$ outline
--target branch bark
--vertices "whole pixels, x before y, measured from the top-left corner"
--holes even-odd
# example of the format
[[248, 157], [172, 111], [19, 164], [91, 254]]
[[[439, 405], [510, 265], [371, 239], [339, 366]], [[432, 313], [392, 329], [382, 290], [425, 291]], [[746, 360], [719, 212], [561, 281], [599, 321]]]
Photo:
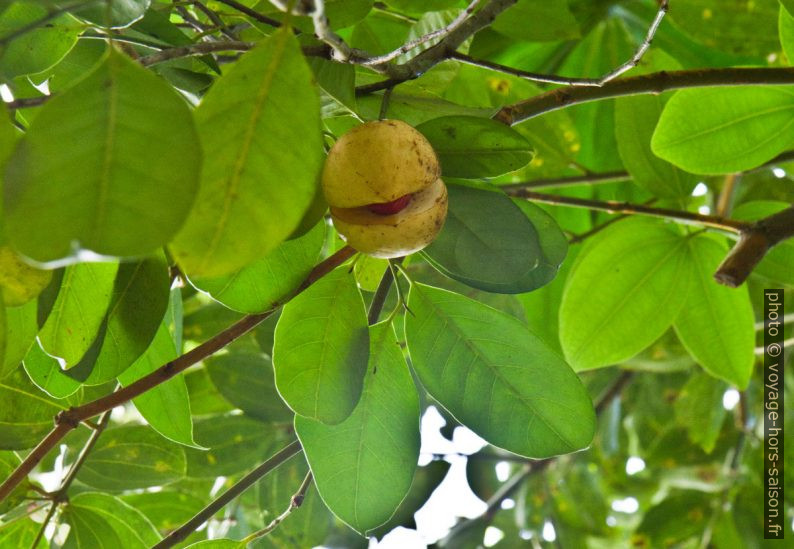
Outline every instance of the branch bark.
[[794, 236], [794, 205], [778, 213], [755, 222], [740, 233], [740, 240], [731, 250], [718, 268], [714, 276], [719, 283], [735, 288], [742, 284], [747, 278], [755, 267], [769, 251], [773, 247], [782, 241]]
[[56, 418], [54, 428], [0, 486], [0, 501], [4, 500], [11, 492], [58, 443], [62, 438], [83, 421], [114, 408], [136, 397], [166, 381], [193, 365], [210, 356], [249, 331], [268, 317], [279, 307], [297, 295], [352, 256], [356, 252], [351, 248], [346, 246], [317, 265], [297, 288], [282, 300], [273, 304], [269, 310], [262, 313], [247, 316], [212, 338], [133, 383], [106, 396], [60, 413]]
[[599, 87], [567, 86], [550, 91], [502, 108], [492, 117], [508, 125], [513, 125], [545, 113], [583, 103], [617, 97], [641, 94], [658, 94], [666, 91], [686, 88], [747, 85], [794, 85], [794, 68], [730, 68], [686, 70], [669, 72], [664, 71], [610, 81]]

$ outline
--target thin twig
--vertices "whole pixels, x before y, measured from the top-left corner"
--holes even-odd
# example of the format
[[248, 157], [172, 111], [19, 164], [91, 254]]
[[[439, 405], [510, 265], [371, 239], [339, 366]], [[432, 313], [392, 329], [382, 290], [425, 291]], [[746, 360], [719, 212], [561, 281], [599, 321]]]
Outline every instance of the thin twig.
[[46, 530], [56, 511], [60, 504], [67, 501], [67, 493], [70, 487], [102, 433], [109, 423], [111, 412], [107, 411], [101, 417], [95, 429], [91, 434], [77, 458], [62, 481], [60, 487], [51, 496], [52, 502], [47, 514], [39, 529], [38, 533], [31, 546], [31, 549], [35, 549], [43, 538]]
[[143, 66], [149, 66], [174, 59], [187, 57], [204, 55], [210, 53], [229, 51], [247, 51], [254, 47], [253, 43], [241, 41], [219, 41], [215, 42], [205, 42], [179, 47], [169, 48], [138, 59]]
[[181, 526], [167, 535], [164, 539], [152, 547], [152, 549], [165, 549], [175, 545], [184, 539], [226, 505], [240, 495], [257, 481], [300, 452], [302, 448], [300, 442], [295, 440], [246, 475]]
[[669, 0], [661, 0], [659, 8], [655, 17], [650, 26], [643, 42], [635, 53], [632, 58], [599, 79], [598, 84], [600, 87], [638, 65], [644, 55], [650, 47], [656, 33], [669, 8]]
[[391, 270], [387, 268], [382, 277], [372, 299], [368, 313], [368, 324], [373, 325], [377, 323], [381, 312], [384, 306], [387, 297], [392, 285], [395, 280]]
[[266, 527], [251, 534], [240, 541], [241, 545], [245, 545], [257, 539], [265, 536], [274, 530], [296, 509], [302, 505], [306, 493], [313, 479], [311, 470], [305, 477], [296, 493], [291, 498], [288, 507], [278, 516], [273, 519]]
[[522, 182], [513, 183], [504, 185], [499, 185], [499, 188], [506, 191], [510, 190], [570, 186], [584, 184], [594, 184], [621, 181], [631, 179], [631, 175], [625, 171], [613, 171], [615, 172], [594, 173], [556, 178], [545, 178]]
[[388, 62], [434, 39], [445, 36], [460, 26], [474, 11], [480, 0], [472, 0], [465, 10], [460, 13], [451, 23], [444, 27], [430, 32], [420, 37], [406, 43], [391, 52], [364, 60], [358, 63], [364, 66], [374, 66]]
[[352, 48], [338, 35], [331, 28], [325, 13], [325, 0], [313, 0], [314, 5], [310, 14], [313, 23], [315, 34], [319, 40], [331, 47], [332, 51], [332, 59], [341, 62], [346, 62], [354, 56], [360, 56], [363, 54]]
[[665, 71], [612, 80], [599, 87], [568, 86], [556, 89], [501, 108], [492, 118], [509, 125], [513, 125], [537, 116], [574, 105], [617, 97], [641, 94], [659, 94], [666, 91], [688, 88], [748, 85], [787, 85], [794, 84], [794, 68], [737, 68], [698, 69], [675, 71]]
[[270, 17], [266, 16], [247, 6], [235, 0], [217, 0], [219, 3], [224, 4], [257, 21], [268, 25], [277, 28], [281, 26], [281, 22]]
[[229, 25], [227, 25], [215, 11], [209, 8], [202, 2], [198, 0], [192, 0], [192, 4], [200, 11], [206, 15], [207, 17], [219, 31], [230, 40], [235, 41], [239, 39], [228, 29]]
[[351, 248], [346, 246], [315, 266], [301, 284], [287, 296], [273, 304], [270, 309], [262, 313], [247, 316], [212, 338], [129, 385], [106, 396], [62, 412], [56, 418], [56, 426], [26, 457], [22, 462], [0, 486], [0, 501], [4, 500], [11, 492], [58, 443], [65, 435], [78, 426], [80, 422], [107, 411], [132, 399], [159, 385], [230, 344], [270, 316], [274, 311], [351, 257], [356, 252]]
[[645, 215], [701, 225], [734, 233], [740, 233], [748, 228], [751, 224], [747, 222], [679, 210], [652, 207], [625, 202], [609, 201], [603, 201], [534, 192], [520, 188], [509, 190], [505, 193], [511, 196], [551, 204], [585, 208], [613, 213]]

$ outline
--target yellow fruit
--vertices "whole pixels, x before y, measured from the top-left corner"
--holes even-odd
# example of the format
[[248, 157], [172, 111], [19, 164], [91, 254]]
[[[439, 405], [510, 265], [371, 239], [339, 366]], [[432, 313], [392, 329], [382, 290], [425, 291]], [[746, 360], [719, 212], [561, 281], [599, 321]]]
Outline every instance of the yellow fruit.
[[396, 119], [364, 123], [343, 135], [330, 150], [322, 173], [322, 188], [329, 205], [335, 227], [349, 245], [361, 252], [377, 257], [386, 258], [402, 256], [422, 249], [434, 239], [443, 225], [447, 210], [447, 191], [440, 175], [438, 159], [429, 142], [416, 129]]

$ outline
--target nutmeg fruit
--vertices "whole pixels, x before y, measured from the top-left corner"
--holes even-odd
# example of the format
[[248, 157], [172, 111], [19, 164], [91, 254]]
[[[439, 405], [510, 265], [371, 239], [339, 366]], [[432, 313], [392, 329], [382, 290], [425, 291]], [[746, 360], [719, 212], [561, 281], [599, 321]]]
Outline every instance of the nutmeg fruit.
[[447, 211], [447, 190], [441, 178], [438, 159], [431, 145], [423, 135], [406, 123], [396, 120], [385, 120], [365, 123], [344, 134], [329, 151], [322, 174], [322, 188], [329, 206], [335, 228], [352, 248], [375, 257], [388, 258], [403, 256], [420, 250], [432, 242], [443, 226]]

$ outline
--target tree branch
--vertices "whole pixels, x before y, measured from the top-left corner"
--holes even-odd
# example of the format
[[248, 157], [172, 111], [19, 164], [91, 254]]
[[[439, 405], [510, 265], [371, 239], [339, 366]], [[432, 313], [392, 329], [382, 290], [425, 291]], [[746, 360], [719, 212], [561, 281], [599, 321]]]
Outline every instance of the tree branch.
[[270, 309], [262, 313], [247, 316], [212, 338], [133, 383], [106, 396], [59, 413], [55, 421], [55, 427], [0, 486], [0, 501], [4, 500], [19, 483], [24, 479], [52, 448], [69, 432], [78, 426], [80, 422], [107, 411], [132, 399], [157, 386], [211, 355], [243, 335], [267, 318], [279, 307], [297, 295], [352, 256], [356, 252], [347, 245], [317, 265], [297, 288], [283, 299], [273, 304]]
[[94, 446], [109, 423], [111, 412], [107, 411], [102, 416], [94, 431], [91, 434], [77, 458], [62, 481], [58, 490], [51, 495], [52, 499], [51, 506], [30, 548], [35, 549], [44, 536], [46, 529], [60, 504], [67, 501], [67, 493], [70, 487]]
[[167, 535], [164, 539], [152, 547], [152, 549], [163, 549], [171, 547], [180, 542], [213, 516], [218, 511], [241, 494], [260, 479], [300, 452], [302, 448], [299, 441], [295, 440], [246, 475], [181, 526]]
[[272, 520], [266, 527], [251, 534], [239, 542], [244, 546], [251, 542], [270, 533], [296, 509], [302, 505], [306, 493], [313, 479], [312, 473], [308, 472], [296, 493], [291, 497], [290, 502], [286, 510]]
[[215, 42], [205, 42], [193, 44], [186, 46], [164, 49], [158, 52], [146, 56], [139, 59], [139, 63], [144, 66], [149, 66], [167, 61], [172, 59], [204, 55], [209, 53], [229, 51], [247, 51], [254, 47], [255, 43], [240, 41], [219, 41]]
[[730, 287], [737, 287], [745, 281], [755, 267], [769, 251], [773, 247], [780, 242], [794, 236], [794, 205], [778, 213], [753, 223], [741, 231], [739, 241], [731, 250], [718, 268], [714, 276], [717, 281]]
[[268, 17], [245, 5], [234, 0], [217, 0], [219, 3], [224, 4], [257, 21], [268, 25], [277, 28], [281, 26], [281, 22], [272, 18]]
[[613, 80], [600, 87], [567, 86], [550, 91], [502, 108], [492, 117], [508, 125], [513, 125], [545, 113], [583, 103], [617, 97], [641, 94], [657, 94], [671, 90], [688, 88], [749, 85], [794, 85], [794, 67], [785, 68], [734, 68], [700, 69], [676, 71], [665, 71]]
[[624, 202], [610, 201], [603, 201], [534, 192], [521, 188], [516, 189], [507, 189], [506, 195], [551, 204], [585, 208], [607, 212], [612, 214], [619, 213], [644, 215], [676, 220], [688, 223], [692, 223], [735, 233], [741, 233], [750, 227], [750, 223], [742, 221], [727, 219], [721, 217], [701, 214], [686, 211], [658, 208]]

